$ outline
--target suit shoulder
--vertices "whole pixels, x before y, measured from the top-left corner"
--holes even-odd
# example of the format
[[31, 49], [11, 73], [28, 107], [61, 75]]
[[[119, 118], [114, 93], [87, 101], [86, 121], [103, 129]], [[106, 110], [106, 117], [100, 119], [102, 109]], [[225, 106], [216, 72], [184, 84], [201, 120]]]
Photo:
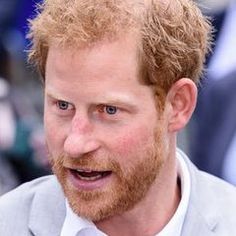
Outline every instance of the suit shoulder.
[[13, 190], [7, 193], [0, 197], [0, 217], [5, 214], [9, 214], [13, 211], [20, 210], [25, 210], [30, 207], [32, 201], [36, 193], [42, 189], [46, 189], [48, 185], [49, 186], [53, 184], [56, 180], [54, 176], [45, 176], [26, 183], [21, 185]]
[[30, 182], [23, 184], [15, 189], [4, 195], [0, 199], [0, 235], [9, 236], [15, 236], [22, 235], [27, 236], [32, 235], [29, 227], [30, 223], [35, 217], [35, 215], [39, 216], [46, 209], [50, 207], [51, 202], [55, 199], [55, 194], [61, 196], [62, 194], [59, 184], [54, 176], [46, 176], [34, 180]]
[[235, 211], [236, 209], [236, 200], [235, 202], [236, 196], [236, 187], [233, 185], [217, 177], [202, 171], [200, 171], [200, 181], [205, 185], [206, 191], [209, 195], [211, 193], [218, 202], [227, 203], [233, 202], [232, 203], [231, 207], [235, 207]]
[[208, 219], [218, 219], [218, 223], [215, 230], [221, 233], [218, 235], [236, 235], [236, 228], [235, 230], [236, 221], [235, 215], [236, 209], [236, 187], [219, 178], [209, 174], [205, 172], [199, 171], [198, 181], [197, 186], [197, 191], [195, 191], [194, 201], [201, 214], [207, 216], [212, 216]]
[[[185, 160], [187, 164], [190, 175], [191, 181], [191, 191], [193, 196], [191, 197], [196, 197], [199, 202], [202, 198], [202, 200], [212, 204], [214, 203], [219, 204], [219, 202], [225, 203], [230, 202], [232, 202], [232, 206], [235, 207], [235, 212], [236, 210], [236, 187], [229, 183], [213, 175], [203, 171], [199, 170], [189, 159], [185, 158]], [[221, 207], [225, 207], [224, 205]], [[220, 207], [222, 206], [217, 206]]]

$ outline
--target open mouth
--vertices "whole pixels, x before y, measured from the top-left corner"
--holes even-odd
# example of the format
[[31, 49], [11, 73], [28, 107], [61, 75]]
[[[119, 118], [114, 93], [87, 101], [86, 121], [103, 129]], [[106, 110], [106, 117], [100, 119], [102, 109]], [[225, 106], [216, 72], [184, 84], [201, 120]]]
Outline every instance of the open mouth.
[[112, 171], [95, 171], [91, 170], [75, 169], [70, 169], [70, 170], [73, 175], [74, 176], [79, 179], [85, 181], [95, 181], [106, 177], [112, 174]]

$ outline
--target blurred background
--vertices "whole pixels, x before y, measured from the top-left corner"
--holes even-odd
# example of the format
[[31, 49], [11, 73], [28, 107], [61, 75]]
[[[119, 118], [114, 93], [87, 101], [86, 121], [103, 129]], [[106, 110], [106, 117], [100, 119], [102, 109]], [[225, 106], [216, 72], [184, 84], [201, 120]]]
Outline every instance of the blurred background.
[[[27, 26], [27, 19], [34, 16], [34, 7], [40, 0], [0, 0], [0, 195], [6, 192], [20, 184], [40, 176], [50, 173], [44, 141], [43, 124], [43, 104], [42, 87], [39, 81], [38, 74], [27, 63], [26, 50], [30, 43], [26, 40]], [[206, 73], [199, 88], [199, 99], [196, 111], [189, 125], [178, 137], [178, 144], [190, 157], [198, 167], [230, 182], [236, 185], [236, 59], [236, 0], [198, 0], [197, 3], [205, 15], [209, 16], [215, 28], [213, 51], [207, 58], [206, 65]]]
[[210, 20], [214, 27], [212, 53], [208, 55], [205, 65], [206, 69], [206, 73], [202, 79], [199, 88], [198, 101], [196, 109], [191, 121], [186, 129], [180, 135], [178, 141], [181, 148], [185, 150], [195, 164], [201, 169], [224, 179], [232, 184], [236, 185], [236, 98], [236, 0], [198, 0], [197, 3], [200, 7], [202, 11]]
[[49, 173], [48, 163], [46, 157], [46, 151], [44, 143], [43, 127], [42, 122], [43, 107], [42, 90], [37, 73], [27, 63], [26, 51], [29, 43], [26, 39], [27, 27], [27, 19], [34, 16], [34, 5], [38, 2], [35, 0], [0, 0], [0, 195], [8, 191], [18, 185], [32, 179]]

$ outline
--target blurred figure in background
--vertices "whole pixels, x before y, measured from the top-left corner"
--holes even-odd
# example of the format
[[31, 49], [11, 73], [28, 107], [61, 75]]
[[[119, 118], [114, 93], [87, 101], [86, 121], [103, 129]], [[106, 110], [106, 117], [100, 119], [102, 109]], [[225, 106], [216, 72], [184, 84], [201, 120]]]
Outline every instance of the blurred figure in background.
[[[214, 27], [213, 40], [212, 49], [212, 53], [208, 53], [205, 64], [206, 72], [207, 72], [205, 78], [202, 78], [201, 83], [205, 86], [202, 86], [204, 89], [210, 83], [214, 81], [209, 74], [215, 70], [211, 69], [212, 65], [212, 61], [214, 61], [213, 66], [219, 59], [215, 52], [218, 48], [221, 43], [219, 39], [221, 39], [223, 26], [225, 25], [227, 12], [230, 7], [230, 0], [195, 0], [199, 6], [202, 11], [204, 15], [208, 16]], [[196, 122], [198, 122], [198, 114], [200, 105], [198, 101], [197, 107], [195, 111], [192, 119], [189, 126], [178, 136], [178, 145], [188, 153], [194, 156], [193, 160], [196, 165], [195, 159], [200, 157], [195, 157], [195, 146], [196, 148], [195, 142], [196, 138], [192, 138], [195, 134], [198, 128], [196, 126]], [[199, 89], [200, 92], [198, 96], [200, 101], [201, 93], [201, 87]], [[190, 139], [191, 136], [191, 141]]]
[[15, 134], [15, 129], [16, 131], [14, 116], [13, 111], [11, 105], [9, 101], [9, 85], [5, 78], [9, 75], [9, 62], [7, 53], [2, 44], [0, 42], [0, 195], [8, 191], [17, 186], [19, 182], [15, 172], [13, 170], [12, 166], [10, 162], [3, 153], [7, 150], [13, 145]]
[[194, 145], [199, 148], [193, 148], [194, 152], [195, 162], [199, 167], [199, 168], [211, 173], [226, 180], [231, 183], [236, 185], [236, 108], [236, 70], [227, 76], [210, 84], [207, 88], [203, 90], [200, 100], [202, 106], [199, 106], [197, 129]]
[[[213, 46], [213, 52], [208, 59], [207, 64], [207, 69], [206, 78], [208, 79], [203, 80], [204, 85], [199, 94], [198, 102], [190, 128], [191, 136], [189, 153], [190, 152], [194, 163], [201, 169], [224, 179], [236, 185], [236, 170], [235, 166], [236, 162], [236, 143], [235, 139], [236, 129], [236, 79], [236, 29], [235, 25], [236, 21], [236, 0], [227, 0], [225, 1], [204, 1], [207, 7], [202, 7], [206, 15], [210, 16], [215, 27], [215, 43]], [[200, 4], [205, 5], [202, 1]]]
[[[0, 112], [0, 152], [4, 163], [8, 163], [13, 172], [12, 179], [15, 174], [16, 183], [21, 183], [42, 175], [48, 172], [48, 164], [46, 161], [46, 155], [44, 141], [44, 135], [42, 125], [42, 98], [39, 85], [32, 82], [31, 78], [36, 76], [29, 72], [25, 62], [25, 50], [27, 43], [25, 39], [27, 20], [33, 13], [33, 6], [39, 0], [0, 0], [0, 22], [1, 60], [0, 67], [1, 71], [0, 78], [0, 93], [2, 94], [0, 100], [1, 107]], [[3, 178], [5, 182], [7, 178]]]
[[[215, 45], [213, 53], [209, 61], [207, 74], [209, 78], [216, 80], [226, 78], [229, 74], [229, 73], [236, 69], [236, 25], [235, 27], [236, 19], [236, 0], [224, 0], [223, 2], [224, 4], [221, 9], [216, 10], [211, 13], [207, 13], [212, 19], [216, 29], [215, 36]], [[218, 1], [213, 1], [216, 2]]]
[[0, 42], [0, 116], [0, 150], [2, 162], [11, 167], [13, 173], [15, 174], [11, 177], [14, 184], [9, 187], [14, 187], [16, 183], [22, 183], [47, 173], [44, 169], [39, 161], [34, 157], [38, 157], [39, 151], [41, 156], [45, 156], [43, 144], [44, 140], [40, 129], [36, 123], [37, 119], [36, 114], [32, 106], [30, 106], [25, 102], [24, 95], [15, 87], [10, 82], [10, 57], [7, 51]]

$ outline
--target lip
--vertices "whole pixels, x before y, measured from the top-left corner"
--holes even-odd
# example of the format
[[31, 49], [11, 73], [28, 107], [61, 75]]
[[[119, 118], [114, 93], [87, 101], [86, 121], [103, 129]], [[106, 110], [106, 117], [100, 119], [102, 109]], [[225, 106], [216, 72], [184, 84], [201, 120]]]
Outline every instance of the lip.
[[71, 169], [67, 169], [68, 175], [68, 179], [71, 184], [78, 190], [87, 191], [98, 190], [107, 186], [111, 180], [112, 178], [113, 173], [112, 173], [109, 175], [101, 178], [101, 179], [89, 181], [80, 179], [73, 173]]

